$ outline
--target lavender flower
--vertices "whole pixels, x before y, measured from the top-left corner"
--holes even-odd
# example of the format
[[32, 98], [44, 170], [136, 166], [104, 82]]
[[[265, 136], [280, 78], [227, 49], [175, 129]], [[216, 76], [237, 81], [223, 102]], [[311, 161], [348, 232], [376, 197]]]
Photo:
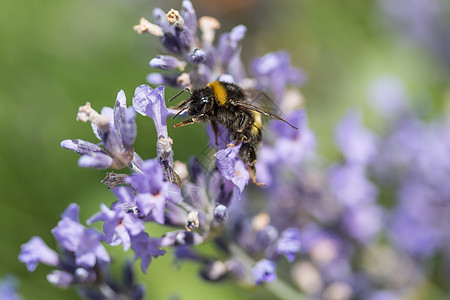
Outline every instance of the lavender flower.
[[113, 109], [107, 107], [103, 108], [101, 115], [92, 109], [88, 101], [85, 106], [81, 106], [76, 119], [85, 122], [91, 122], [94, 133], [104, 144], [105, 150], [91, 143], [80, 140], [65, 140], [61, 142], [61, 147], [74, 151], [82, 155], [78, 163], [80, 167], [89, 167], [102, 169], [106, 168], [121, 169], [127, 166], [132, 162], [134, 154], [133, 145], [136, 134], [135, 113], [132, 108], [126, 108], [126, 100], [124, 92], [120, 91], [117, 96], [116, 102]]
[[52, 231], [55, 238], [64, 248], [72, 252], [74, 252], [76, 264], [80, 266], [89, 267], [93, 267], [98, 259], [104, 262], [109, 262], [110, 260], [109, 256], [105, 249], [100, 243], [104, 238], [101, 234], [93, 229], [88, 229], [81, 225], [78, 220], [79, 206], [71, 203], [62, 215], [62, 219], [58, 223], [58, 224]]
[[[409, 106], [399, 85], [377, 85], [372, 92], [374, 107], [385, 113], [388, 133], [376, 135], [362, 125], [361, 115], [354, 111], [348, 112], [335, 129], [336, 144], [342, 155], [341, 161], [330, 163], [315, 152], [316, 137], [308, 127], [306, 110], [301, 109], [301, 95], [287, 88], [302, 84], [305, 78], [300, 70], [291, 66], [289, 55], [285, 52], [270, 53], [253, 61], [252, 72], [255, 78], [250, 78], [240, 58], [246, 27], [240, 24], [223, 34], [215, 44], [215, 34], [221, 23], [211, 17], [197, 17], [191, 1], [183, 1], [181, 11], [172, 9], [166, 13], [160, 9], [153, 10], [154, 24], [144, 19], [134, 29], [140, 33], [149, 33], [158, 37], [166, 53], [150, 60], [151, 67], [172, 71], [166, 74], [152, 73], [146, 79], [152, 83], [195, 88], [216, 80], [238, 83], [245, 88], [257, 88], [270, 92], [290, 123], [299, 128], [296, 132], [280, 122], [272, 122], [266, 126], [257, 164], [258, 174], [268, 184], [267, 188], [248, 186], [249, 172], [238, 156], [241, 145], [228, 144], [230, 136], [225, 128], [220, 128], [217, 140], [209, 127], [210, 146], [186, 163], [173, 161], [172, 140], [168, 134], [166, 118], [175, 111], [166, 107], [163, 87], [137, 86], [133, 100], [133, 108], [127, 108], [124, 92], [119, 92], [114, 108], [104, 108], [100, 115], [87, 105], [80, 109], [78, 118], [92, 123], [94, 132], [105, 147], [80, 140], [64, 140], [61, 145], [80, 154], [79, 166], [120, 169], [128, 166], [130, 174], [108, 173], [104, 181], [118, 199], [112, 205], [100, 204], [100, 210], [87, 223], [103, 221], [103, 233], [81, 225], [78, 218], [79, 207], [72, 203], [62, 215], [62, 219], [52, 231], [61, 248], [58, 253], [48, 248], [40, 238], [35, 237], [23, 246], [19, 258], [32, 272], [40, 261], [54, 268], [46, 278], [54, 285], [65, 288], [76, 287], [80, 295], [90, 299], [140, 299], [144, 297], [143, 287], [134, 283], [134, 276], [129, 262], [123, 270], [124, 281], [117, 281], [109, 270], [111, 260], [102, 243], [122, 245], [125, 252], [131, 250], [146, 274], [152, 260], [173, 249], [177, 263], [188, 260], [199, 265], [200, 275], [208, 281], [234, 280], [243, 285], [263, 285], [281, 298], [303, 299], [300, 292], [283, 281], [295, 282], [310, 299], [363, 299], [373, 297], [397, 295], [417, 284], [423, 274], [419, 264], [437, 253], [447, 260], [445, 250], [450, 244], [450, 236], [445, 234], [448, 223], [450, 191], [446, 186], [450, 169], [448, 127], [441, 121], [428, 125], [419, 119]], [[157, 131], [156, 158], [144, 160], [132, 149], [136, 133], [135, 111], [153, 119]], [[146, 229], [148, 222], [170, 227], [162, 237]], [[395, 261], [395, 269], [402, 269], [406, 275], [397, 281], [386, 275], [396, 272], [383, 270]], [[219, 253], [205, 252], [195, 246], [209, 242], [218, 248]], [[395, 195], [388, 207], [376, 202], [387, 194]], [[379, 243], [378, 237], [385, 233], [392, 246]], [[384, 97], [395, 99], [390, 106], [382, 101]], [[384, 192], [386, 181], [392, 191]], [[279, 270], [285, 267], [290, 267], [292, 271]]]
[[276, 278], [276, 272], [275, 274], [276, 268], [275, 263], [269, 260], [265, 259], [263, 259], [256, 264], [252, 270], [253, 275], [256, 283], [258, 285], [262, 284], [264, 282], [270, 282], [275, 280]]
[[286, 259], [291, 263], [294, 259], [296, 254], [300, 252], [301, 243], [300, 242], [300, 234], [299, 229], [295, 228], [288, 228], [282, 232], [280, 237], [275, 245], [275, 253], [278, 255], [285, 255]]
[[152, 259], [165, 254], [166, 251], [158, 249], [157, 245], [157, 241], [150, 238], [148, 234], [144, 232], [142, 232], [136, 236], [132, 236], [131, 241], [131, 246], [136, 255], [136, 259], [139, 258], [141, 259], [141, 267], [143, 272], [146, 273], [149, 265]]
[[153, 119], [157, 131], [158, 137], [168, 137], [167, 129], [166, 124], [166, 119], [168, 115], [168, 111], [165, 105], [164, 100], [164, 87], [161, 86], [153, 90], [149, 85], [141, 85], [136, 88], [135, 93], [133, 100], [133, 106], [136, 111], [142, 115], [150, 117]]
[[0, 282], [0, 299], [5, 300], [19, 300], [23, 298], [17, 293], [18, 283], [15, 277], [11, 276], [7, 276], [3, 278], [2, 278]]
[[257, 88], [263, 90], [270, 90], [277, 100], [280, 104], [285, 94], [287, 85], [292, 84], [298, 86], [304, 83], [305, 79], [305, 76], [301, 70], [292, 67], [290, 63], [290, 58], [289, 54], [283, 51], [277, 51], [279, 52], [269, 53], [262, 57], [254, 59], [252, 63], [252, 71], [258, 83]]
[[336, 143], [339, 149], [344, 156], [347, 162], [352, 164], [353, 163], [367, 164], [375, 157], [377, 150], [376, 139], [373, 133], [372, 133], [361, 125], [361, 116], [355, 112], [348, 112], [337, 128], [335, 133]]
[[240, 148], [240, 144], [239, 146], [227, 148], [219, 151], [214, 155], [217, 159], [217, 165], [220, 172], [224, 178], [232, 182], [237, 187], [239, 191], [240, 196], [245, 186], [248, 182], [250, 178], [249, 174], [245, 167], [244, 163], [237, 157]]
[[59, 264], [59, 261], [57, 253], [48, 247], [43, 240], [39, 237], [35, 236], [36, 237], [31, 238], [29, 242], [21, 246], [21, 251], [19, 255], [19, 260], [23, 263], [25, 263], [29, 272], [33, 272], [36, 268], [39, 263], [43, 263], [51, 266], [55, 266]]
[[89, 224], [100, 220], [104, 220], [103, 229], [107, 242], [113, 245], [123, 244], [124, 251], [128, 250], [130, 246], [130, 237], [138, 234], [145, 230], [144, 225], [142, 220], [138, 218], [131, 214], [128, 214], [118, 206], [111, 210], [106, 205], [102, 204], [101, 207], [101, 212], [98, 213], [90, 218], [87, 222]]

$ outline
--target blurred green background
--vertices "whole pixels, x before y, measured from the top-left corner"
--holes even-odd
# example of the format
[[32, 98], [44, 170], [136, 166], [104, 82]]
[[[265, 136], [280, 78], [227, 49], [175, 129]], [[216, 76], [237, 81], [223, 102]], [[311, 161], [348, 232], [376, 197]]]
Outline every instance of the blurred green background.
[[[142, 15], [151, 20], [152, 9], [159, 6], [165, 10], [182, 6], [180, 1], [106, 0], [3, 0], [0, 9], [0, 236], [0, 278], [7, 274], [15, 274], [21, 283], [20, 292], [26, 299], [79, 299], [73, 290], [63, 291], [47, 283], [45, 276], [51, 269], [41, 265], [31, 275], [17, 259], [20, 245], [38, 234], [53, 248], [56, 244], [49, 230], [58, 222], [60, 213], [72, 202], [80, 204], [82, 222], [97, 211], [101, 202], [110, 203], [115, 199], [100, 181], [106, 172], [77, 168], [77, 155], [59, 147], [60, 141], [67, 138], [80, 138], [96, 142], [89, 125], [74, 121], [78, 107], [89, 100], [98, 111], [104, 106], [112, 106], [118, 91], [124, 89], [130, 106], [135, 87], [145, 82], [145, 75], [152, 71], [148, 64], [159, 48], [157, 39], [147, 35], [139, 36], [132, 29]], [[383, 20], [375, 1], [346, 0], [336, 1], [291, 0], [279, 1], [243, 0], [239, 1], [192, 1], [198, 16], [211, 14], [222, 22], [222, 32], [242, 23], [249, 26], [242, 53], [244, 63], [267, 52], [285, 49], [291, 53], [293, 64], [304, 69], [309, 80], [302, 90], [306, 100], [311, 126], [318, 136], [320, 152], [331, 158], [336, 155], [332, 140], [333, 126], [349, 106], [356, 105], [364, 109], [367, 122], [377, 125], [365, 103], [368, 88], [374, 79], [387, 74], [401, 77], [411, 93], [433, 110], [440, 108], [449, 77], [445, 67], [437, 58], [418, 45], [399, 41], [394, 31]], [[237, 299], [262, 296], [252, 291], [243, 291], [227, 283], [213, 284], [200, 281], [194, 265], [184, 264], [179, 271], [173, 266], [170, 257], [153, 261], [148, 274], [139, 278], [147, 283], [147, 299], [166, 299], [170, 296], [186, 299]], [[206, 144], [206, 135], [200, 125], [169, 131], [174, 141], [175, 158], [184, 161], [201, 150]], [[138, 136], [135, 150], [147, 159], [155, 156], [155, 134], [152, 121], [138, 115]], [[120, 258], [122, 250], [118, 248], [110, 250]]]

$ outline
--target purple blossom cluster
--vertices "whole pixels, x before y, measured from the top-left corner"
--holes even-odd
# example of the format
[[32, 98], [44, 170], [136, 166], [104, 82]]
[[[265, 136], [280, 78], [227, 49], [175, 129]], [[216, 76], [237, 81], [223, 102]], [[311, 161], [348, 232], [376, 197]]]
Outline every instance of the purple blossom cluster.
[[[316, 151], [316, 138], [309, 126], [301, 95], [295, 88], [306, 80], [301, 70], [291, 66], [289, 55], [281, 50], [252, 60], [250, 77], [239, 57], [246, 28], [240, 25], [221, 35], [215, 44], [215, 34], [221, 23], [212, 17], [197, 18], [191, 2], [184, 0], [181, 11], [172, 9], [167, 13], [158, 8], [153, 11], [154, 24], [144, 18], [133, 28], [139, 33], [149, 33], [158, 38], [166, 53], [151, 59], [150, 66], [164, 71], [149, 74], [146, 81], [157, 86], [141, 85], [136, 88], [130, 108], [126, 106], [125, 92], [119, 91], [113, 108], [105, 107], [98, 114], [88, 103], [79, 109], [77, 120], [91, 123], [95, 135], [101, 142], [97, 144], [77, 139], [63, 141], [60, 145], [81, 155], [78, 163], [80, 167], [120, 170], [121, 173], [108, 172], [103, 181], [116, 198], [112, 204], [99, 204], [101, 210], [86, 221], [89, 226], [100, 221], [102, 231], [80, 224], [78, 204], [70, 204], [52, 232], [58, 244], [58, 251], [49, 248], [41, 238], [35, 237], [22, 246], [19, 258], [31, 273], [40, 262], [55, 269], [46, 277], [52, 284], [62, 287], [74, 286], [86, 299], [144, 299], [144, 286], [135, 284], [131, 263], [124, 265], [122, 281], [118, 280], [109, 272], [110, 257], [104, 245], [121, 246], [124, 251], [132, 251], [144, 273], [151, 272], [151, 261], [169, 251], [174, 251], [176, 262], [188, 260], [198, 264], [202, 278], [208, 281], [233, 280], [244, 286], [265, 286], [279, 299], [399, 299], [415, 288], [426, 275], [421, 265], [423, 261], [448, 252], [450, 237], [447, 233], [450, 195], [446, 183], [450, 170], [450, 162], [447, 156], [450, 145], [448, 126], [445, 122], [423, 123], [406, 103], [406, 97], [395, 82], [378, 82], [371, 99], [375, 110], [386, 116], [386, 133], [376, 134], [363, 125], [362, 116], [357, 110], [348, 111], [335, 129], [335, 141], [342, 158], [336, 163], [327, 163]], [[267, 92], [274, 100], [273, 105], [296, 130], [277, 120], [270, 121], [265, 128], [256, 166], [258, 177], [267, 186], [261, 187], [249, 183], [250, 175], [238, 155], [241, 145], [229, 146], [229, 134], [225, 128], [218, 128], [217, 141], [211, 126], [207, 130], [210, 136], [208, 150], [186, 162], [175, 161], [166, 118], [178, 112], [166, 106], [164, 86], [197, 88], [216, 80], [233, 82], [245, 87]], [[135, 122], [136, 112], [153, 120], [157, 134], [155, 157], [144, 160], [133, 148], [137, 131]], [[147, 223], [156, 223], [167, 229], [165, 235], [157, 236], [147, 230]], [[213, 243], [218, 252], [205, 254], [195, 246], [206, 243]], [[395, 196], [388, 205], [380, 205], [382, 196], [390, 191]]]
[[387, 24], [402, 38], [428, 49], [444, 64], [448, 67], [450, 66], [450, 40], [449, 36], [450, 28], [450, 21], [449, 17], [450, 9], [446, 0], [414, 0], [410, 1], [402, 0], [396, 1], [382, 0], [378, 0], [378, 5]]
[[52, 229], [52, 233], [58, 244], [58, 252], [52, 249], [39, 237], [33, 237], [26, 243], [22, 245], [19, 260], [24, 263], [29, 271], [33, 272], [40, 263], [56, 268], [47, 275], [47, 280], [54, 285], [63, 288], [74, 286], [78, 287], [79, 294], [88, 299], [114, 299], [121, 295], [130, 299], [143, 299], [143, 286], [134, 284], [131, 265], [126, 265], [123, 271], [123, 283], [116, 280], [109, 271], [110, 257], [102, 243], [105, 239], [105, 235], [94, 229], [83, 226], [79, 221], [79, 205], [71, 203], [63, 213], [56, 227]]

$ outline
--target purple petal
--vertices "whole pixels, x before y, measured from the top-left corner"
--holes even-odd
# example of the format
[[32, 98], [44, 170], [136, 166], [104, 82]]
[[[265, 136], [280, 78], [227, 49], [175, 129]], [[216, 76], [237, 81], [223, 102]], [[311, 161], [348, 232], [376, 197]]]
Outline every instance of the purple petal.
[[43, 240], [39, 237], [36, 236], [31, 238], [29, 242], [21, 246], [21, 251], [19, 255], [19, 261], [26, 264], [28, 271], [30, 272], [34, 271], [38, 264], [41, 262], [48, 265], [55, 266], [59, 263], [59, 261], [57, 253], [48, 247]]
[[153, 9], [153, 18], [156, 24], [164, 29], [164, 31], [169, 31], [171, 28], [168, 21], [167, 20], [166, 13], [160, 8], [157, 8]]
[[219, 170], [223, 177], [231, 181], [234, 176], [234, 165], [236, 161], [240, 146], [235, 146], [237, 147], [231, 147], [220, 150], [215, 154], [215, 156], [217, 160], [217, 166]]
[[126, 98], [125, 94], [123, 90], [120, 90], [116, 97], [115, 106], [114, 104], [113, 110], [114, 126], [116, 130], [116, 131], [120, 132], [120, 128], [121, 128], [124, 121], [125, 114], [126, 108]]
[[183, 17], [185, 24], [185, 26], [189, 29], [191, 33], [195, 34], [197, 27], [197, 19], [195, 11], [191, 2], [192, 1], [184, 0], [182, 3], [181, 16]]
[[113, 162], [113, 158], [106, 154], [98, 152], [94, 153], [92, 153], [88, 155], [84, 155], [79, 158], [78, 163], [79, 166], [84, 168], [105, 169], [110, 167]]
[[136, 111], [141, 114], [152, 118], [155, 124], [158, 136], [168, 137], [166, 124], [166, 120], [168, 113], [164, 100], [164, 87], [160, 86], [154, 89], [147, 85], [141, 85], [136, 88], [135, 93], [133, 100], [133, 106]]
[[235, 163], [234, 168], [234, 174], [232, 179], [231, 180], [238, 188], [240, 193], [241, 195], [244, 188], [248, 183], [250, 178], [250, 175], [245, 165], [241, 160], [237, 160]]
[[154, 195], [147, 193], [142, 194], [138, 194], [136, 197], [136, 202], [138, 207], [140, 211], [147, 215], [151, 214], [155, 221], [161, 224], [164, 224], [164, 210], [166, 202], [162, 195]]
[[67, 218], [73, 221], [74, 222], [79, 223], [79, 213], [80, 209], [79, 205], [75, 203], [71, 203], [65, 210], [61, 215], [61, 218]]
[[138, 235], [132, 237], [131, 242], [132, 248], [135, 253], [136, 259], [141, 258], [141, 267], [143, 272], [146, 273], [149, 265], [152, 259], [152, 257], [157, 258], [157, 257], [165, 254], [167, 252], [164, 250], [160, 250], [156, 245], [156, 241], [151, 239], [147, 233], [143, 232]]
[[123, 90], [118, 93], [114, 108], [114, 121], [115, 131], [119, 133], [123, 146], [128, 149], [132, 147], [135, 139], [136, 134], [135, 113], [134, 109], [130, 107], [128, 109], [126, 106], [126, 99], [125, 94]]
[[79, 154], [83, 155], [90, 154], [95, 152], [99, 152], [104, 153], [104, 150], [100, 147], [99, 146], [89, 142], [83, 140], [77, 139], [66, 139], [68, 140], [63, 140], [60, 145], [63, 148], [74, 151]]
[[52, 233], [57, 241], [66, 249], [70, 251], [75, 251], [79, 248], [81, 243], [84, 236], [84, 227], [80, 224], [68, 218], [62, 218], [58, 223], [56, 227], [52, 229]]

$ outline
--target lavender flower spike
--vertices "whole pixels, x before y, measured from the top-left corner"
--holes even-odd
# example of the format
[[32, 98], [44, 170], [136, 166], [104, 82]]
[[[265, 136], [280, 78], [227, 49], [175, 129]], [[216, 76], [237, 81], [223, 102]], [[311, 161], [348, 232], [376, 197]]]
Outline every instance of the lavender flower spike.
[[157, 131], [158, 137], [162, 136], [166, 138], [168, 137], [167, 127], [166, 123], [166, 119], [169, 113], [166, 107], [164, 100], [164, 87], [160, 86], [154, 89], [149, 86], [144, 84], [139, 86], [136, 88], [133, 100], [133, 106], [136, 111], [142, 115], [150, 117], [153, 119]]
[[54, 266], [58, 265], [59, 261], [57, 253], [48, 247], [43, 240], [39, 237], [36, 236], [31, 238], [29, 242], [21, 246], [21, 251], [19, 255], [19, 260], [24, 263], [25, 263], [29, 272], [33, 272], [36, 268], [39, 262], [49, 265]]

